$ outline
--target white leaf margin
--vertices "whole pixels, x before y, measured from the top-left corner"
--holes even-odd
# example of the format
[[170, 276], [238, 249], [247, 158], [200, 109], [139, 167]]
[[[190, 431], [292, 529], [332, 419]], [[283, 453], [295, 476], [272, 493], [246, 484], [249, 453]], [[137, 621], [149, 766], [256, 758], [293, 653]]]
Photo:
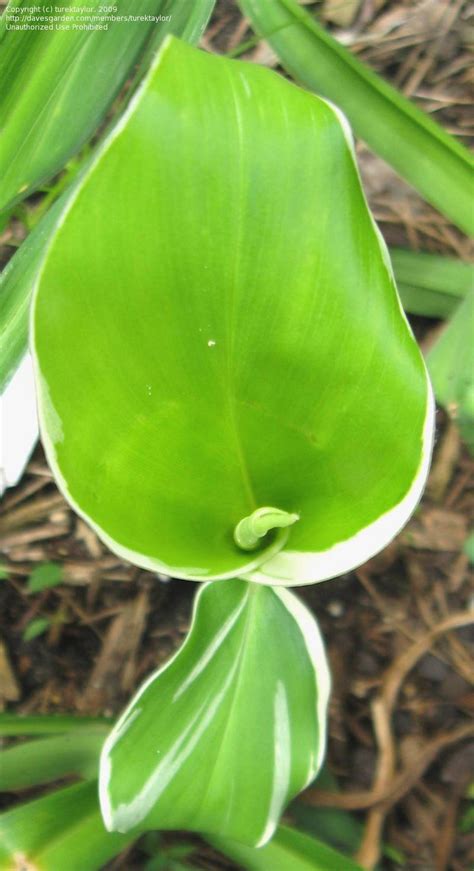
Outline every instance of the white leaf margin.
[[[308, 553], [284, 548], [289, 530], [282, 530], [265, 552], [261, 551], [239, 569], [220, 574], [207, 573], [203, 568], [191, 566], [171, 566], [158, 559], [126, 547], [112, 537], [81, 508], [72, 495], [58, 464], [54, 447], [48, 433], [48, 427], [53, 428], [58, 417], [49, 397], [49, 392], [35, 352], [33, 358], [37, 390], [40, 434], [48, 462], [53, 472], [60, 491], [76, 512], [96, 533], [109, 549], [123, 559], [150, 571], [166, 574], [180, 579], [204, 582], [229, 579], [236, 576], [255, 583], [272, 586], [302, 586], [321, 582], [344, 574], [356, 568], [385, 548], [402, 529], [414, 511], [424, 490], [431, 462], [435, 427], [435, 401], [427, 369], [420, 351], [419, 353], [426, 379], [427, 402], [425, 419], [421, 438], [420, 463], [410, 488], [400, 502], [353, 536], [322, 551]], [[45, 249], [42, 263], [36, 278], [30, 315], [30, 345], [35, 348], [35, 310], [38, 291], [51, 248], [82, 188], [98, 167], [103, 156], [126, 129], [127, 125], [147, 91], [151, 80], [176, 39], [169, 34], [161, 45], [148, 71], [120, 119], [99, 148], [83, 178], [68, 200]], [[332, 110], [341, 128], [353, 162], [361, 191], [400, 311], [414, 343], [418, 347], [399, 297], [388, 249], [368, 205], [358, 168], [350, 124], [343, 112], [331, 102], [307, 91], [317, 101], [323, 102]]]
[[[321, 767], [326, 752], [328, 707], [331, 688], [331, 677], [324, 645], [317, 621], [306, 605], [289, 590], [275, 587], [272, 591], [296, 624], [301, 634], [314, 675], [316, 702], [317, 745], [310, 754], [306, 780], [300, 785], [300, 791], [307, 788], [316, 777]], [[115, 744], [125, 733], [141, 710], [137, 706], [146, 689], [165, 672], [182, 653], [195, 630], [200, 601], [206, 590], [220, 582], [208, 581], [201, 585], [195, 597], [190, 626], [184, 643], [166, 663], [149, 676], [129, 703], [105, 741], [102, 750], [99, 763], [99, 801], [104, 825], [109, 832], [127, 830], [120, 826], [121, 808], [114, 812], [109, 789], [112, 772], [111, 752]], [[261, 835], [255, 844], [256, 848], [263, 847], [273, 836], [286, 805], [294, 796], [288, 794], [289, 773], [291, 769], [291, 751], [286, 702], [282, 704], [281, 682], [278, 682], [275, 700], [275, 777], [265, 825]], [[200, 660], [207, 665], [220, 646], [248, 603], [250, 588], [249, 583], [240, 602], [217, 631]], [[199, 662], [185, 679], [178, 693], [183, 692], [189, 683], [192, 675], [201, 673]], [[137, 817], [137, 821], [144, 818], [151, 809], [150, 804]], [[200, 738], [205, 732], [205, 728], [200, 731]]]
[[20, 480], [31, 455], [37, 440], [39, 432], [36, 405], [36, 397], [33, 373], [33, 364], [30, 354], [26, 353], [21, 360], [0, 397], [0, 496], [2, 496], [6, 488], [15, 486]]

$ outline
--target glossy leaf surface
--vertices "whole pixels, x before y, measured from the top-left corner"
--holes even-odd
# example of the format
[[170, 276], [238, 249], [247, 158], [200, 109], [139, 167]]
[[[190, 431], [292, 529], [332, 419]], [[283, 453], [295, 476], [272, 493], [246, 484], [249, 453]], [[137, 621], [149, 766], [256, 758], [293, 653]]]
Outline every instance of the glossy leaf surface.
[[[58, 16], [52, 4], [44, 0], [21, 0], [9, 4], [0, 24], [0, 127], [2, 131], [0, 142], [0, 211], [25, 196], [62, 167], [66, 161], [93, 133], [113, 99], [144, 53], [157, 47], [168, 32], [197, 42], [210, 15], [214, 0], [147, 0], [114, 0], [113, 8], [95, 0], [67, 0], [55, 5], [65, 10]], [[85, 17], [94, 15], [104, 18], [98, 23], [108, 29], [87, 29]], [[30, 24], [30, 29], [12, 29], [29, 23], [29, 15], [38, 20]], [[70, 24], [70, 30], [59, 29], [58, 17], [64, 19], [63, 24]], [[135, 20], [120, 21], [120, 16], [134, 16]]]
[[0, 815], [0, 871], [10, 871], [14, 868], [39, 868], [44, 871], [99, 871], [107, 861], [119, 853], [132, 839], [128, 836], [106, 832], [101, 818], [97, 800], [97, 782], [89, 782], [61, 789], [43, 797], [21, 805]]
[[279, 826], [271, 841], [265, 846], [257, 850], [219, 838], [212, 838], [211, 841], [215, 847], [231, 858], [247, 871], [362, 871], [361, 867], [347, 856], [342, 854], [316, 839], [287, 826]]
[[[104, 146], [67, 208], [43, 265], [32, 318], [43, 442], [62, 491], [114, 551], [144, 567], [198, 580], [242, 575], [263, 583], [307, 584], [345, 572], [383, 547], [403, 525], [420, 496], [429, 463], [432, 425], [431, 395], [422, 358], [400, 308], [387, 253], [366, 206], [346, 125], [331, 106], [266, 69], [200, 52], [176, 40], [169, 40], [132, 105]], [[240, 521], [265, 505], [300, 517], [291, 527], [270, 533], [252, 553], [240, 550], [232, 537]]]
[[103, 748], [100, 770], [100, 795], [103, 817], [110, 830], [182, 829], [219, 834], [254, 846], [268, 841], [287, 802], [313, 779], [321, 763], [324, 750], [329, 677], [322, 643], [314, 618], [292, 593], [232, 579], [204, 585], [198, 594], [193, 623], [185, 644], [174, 658], [147, 681], [118, 722]]
[[453, 137], [448, 134], [427, 115], [347, 50], [318, 24], [311, 15], [294, 0], [238, 0], [242, 10], [250, 19], [257, 32], [268, 40], [284, 66], [296, 80], [325, 97], [332, 100], [345, 112], [355, 131], [374, 151], [382, 157], [425, 198], [468, 234], [474, 232], [474, 211], [472, 207], [472, 179], [473, 163], [470, 153]]

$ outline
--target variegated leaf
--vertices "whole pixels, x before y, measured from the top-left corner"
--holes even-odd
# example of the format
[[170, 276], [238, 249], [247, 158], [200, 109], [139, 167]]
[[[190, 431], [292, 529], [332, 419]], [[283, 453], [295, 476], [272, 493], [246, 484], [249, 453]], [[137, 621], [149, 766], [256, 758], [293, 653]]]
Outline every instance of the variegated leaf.
[[[115, 552], [146, 568], [200, 581], [239, 576], [266, 584], [304, 585], [342, 574], [381, 550], [403, 526], [420, 498], [429, 467], [433, 428], [433, 401], [423, 359], [401, 309], [386, 248], [368, 210], [359, 179], [347, 123], [333, 107], [268, 70], [202, 52], [168, 38], [141, 89], [81, 180], [54, 234], [39, 279], [32, 320], [42, 439], [63, 494]], [[279, 528], [276, 533], [267, 527], [272, 516]]]
[[321, 763], [324, 750], [329, 678], [325, 655], [318, 628], [310, 613], [292, 593], [234, 579], [205, 584], [198, 594], [192, 626], [184, 646], [170, 662], [148, 679], [114, 728], [103, 749], [100, 770], [100, 795], [103, 817], [109, 830], [184, 829], [217, 834], [254, 846], [269, 840], [288, 801], [313, 779]]

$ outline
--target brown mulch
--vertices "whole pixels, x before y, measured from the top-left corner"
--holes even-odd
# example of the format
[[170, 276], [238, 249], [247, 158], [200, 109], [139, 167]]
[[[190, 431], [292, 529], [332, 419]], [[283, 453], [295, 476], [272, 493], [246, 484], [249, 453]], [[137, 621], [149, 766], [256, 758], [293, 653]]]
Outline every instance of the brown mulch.
[[[474, 517], [474, 464], [454, 428], [439, 411], [437, 444], [429, 483], [423, 503], [403, 533], [383, 553], [348, 576], [298, 591], [320, 620], [331, 663], [333, 682], [329, 731], [328, 766], [339, 782], [338, 795], [313, 787], [298, 801], [308, 809], [335, 808], [351, 812], [362, 828], [358, 860], [367, 868], [393, 869], [403, 867], [411, 871], [467, 871], [474, 862], [474, 836], [459, 829], [467, 807], [465, 798], [474, 767], [473, 614], [473, 577], [463, 547]], [[195, 584], [161, 578], [122, 562], [108, 551], [84, 523], [73, 514], [57, 490], [38, 447], [20, 486], [8, 492], [2, 503], [0, 543], [4, 551], [8, 578], [0, 583], [0, 708], [28, 713], [75, 712], [82, 714], [117, 714], [141, 681], [179, 646], [187, 631]], [[431, 0], [386, 3], [381, 0], [326, 0], [309, 4], [342, 41], [466, 142], [472, 134], [470, 50], [474, 39], [473, 18], [466, 3]], [[392, 170], [359, 143], [358, 151], [364, 182], [373, 210], [389, 243], [467, 258], [471, 247], [463, 235], [403, 183]], [[219, 2], [203, 43], [208, 49], [229, 52], [249, 38], [250, 30], [233, 3]], [[26, 594], [26, 581], [35, 565], [49, 560], [63, 565], [63, 584], [33, 596]], [[185, 834], [181, 838], [196, 845], [192, 865], [210, 871], [235, 867], [198, 840]], [[25, 232], [20, 220], [14, 220], [0, 239], [4, 261]], [[109, 866], [117, 871], [143, 869], [145, 855], [135, 848]], [[38, 615], [52, 620], [48, 633], [28, 643], [21, 639], [25, 628]], [[258, 43], [244, 57], [278, 68], [278, 62], [266, 44]], [[435, 322], [416, 322], [424, 338]], [[171, 844], [181, 837], [169, 835]]]

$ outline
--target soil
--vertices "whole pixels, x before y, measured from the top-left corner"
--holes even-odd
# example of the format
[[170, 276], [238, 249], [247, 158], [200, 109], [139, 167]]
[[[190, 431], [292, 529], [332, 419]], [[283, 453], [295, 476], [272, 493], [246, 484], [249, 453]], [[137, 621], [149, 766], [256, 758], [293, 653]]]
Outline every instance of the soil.
[[[321, 807], [350, 811], [362, 828], [358, 859], [367, 868], [466, 871], [474, 861], [474, 836], [466, 830], [467, 791], [474, 770], [473, 613], [473, 575], [463, 546], [474, 523], [474, 462], [461, 442], [455, 427], [439, 410], [434, 460], [428, 487], [420, 508], [401, 535], [378, 557], [344, 577], [298, 591], [319, 620], [327, 645], [333, 677], [327, 765], [340, 786], [338, 794], [313, 786], [290, 809], [286, 818], [311, 826]], [[30, 713], [73, 712], [83, 715], [116, 715], [142, 680], [179, 646], [187, 632], [195, 584], [159, 577], [118, 560], [74, 514], [57, 491], [39, 445], [20, 485], [6, 494], [1, 509], [1, 539], [7, 578], [0, 582], [0, 709]], [[469, 26], [466, 4], [433, 0], [421, 3], [352, 2], [354, 17], [342, 24], [335, 2], [311, 4], [348, 46], [433, 114], [452, 132], [468, 138]], [[449, 222], [420, 200], [387, 166], [359, 143], [359, 158], [371, 205], [389, 243], [468, 258], [469, 243]], [[230, 51], [251, 35], [233, 3], [219, 2], [203, 43], [208, 50]], [[208, 870], [236, 868], [197, 838], [174, 833], [165, 842], [193, 844], [192, 866]], [[63, 565], [63, 583], [33, 596], [26, 592], [26, 582], [35, 566], [49, 560]], [[134, 871], [143, 868], [146, 860], [141, 847], [135, 847], [106, 867]], [[25, 232], [21, 223], [14, 219], [1, 238], [5, 260]], [[49, 631], [30, 642], [23, 641], [24, 629], [38, 616], [51, 620]], [[245, 57], [277, 67], [276, 60], [266, 44], [258, 43]], [[413, 324], [423, 347], [437, 323], [417, 318]], [[1, 804], [11, 806], [20, 796], [5, 795]]]

